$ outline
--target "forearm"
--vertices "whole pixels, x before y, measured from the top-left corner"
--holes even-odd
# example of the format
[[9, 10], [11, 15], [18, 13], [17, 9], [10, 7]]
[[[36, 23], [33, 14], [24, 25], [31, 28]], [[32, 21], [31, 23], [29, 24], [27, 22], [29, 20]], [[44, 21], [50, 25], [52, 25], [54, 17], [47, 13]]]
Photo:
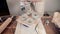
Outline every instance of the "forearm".
[[12, 20], [12, 18], [8, 18], [0, 27], [0, 33], [3, 31]]

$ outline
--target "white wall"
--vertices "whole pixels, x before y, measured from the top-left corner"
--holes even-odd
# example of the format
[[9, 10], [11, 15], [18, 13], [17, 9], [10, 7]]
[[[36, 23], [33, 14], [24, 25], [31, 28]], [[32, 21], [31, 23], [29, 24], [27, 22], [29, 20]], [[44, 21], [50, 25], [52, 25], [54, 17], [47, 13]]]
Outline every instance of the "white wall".
[[45, 11], [53, 11], [58, 9], [58, 0], [45, 0]]
[[60, 0], [58, 0], [59, 4], [58, 8], [59, 8], [60, 11]]
[[59, 0], [45, 0], [45, 11], [47, 11], [51, 16], [54, 12], [54, 11], [59, 9], [58, 5], [59, 7]]

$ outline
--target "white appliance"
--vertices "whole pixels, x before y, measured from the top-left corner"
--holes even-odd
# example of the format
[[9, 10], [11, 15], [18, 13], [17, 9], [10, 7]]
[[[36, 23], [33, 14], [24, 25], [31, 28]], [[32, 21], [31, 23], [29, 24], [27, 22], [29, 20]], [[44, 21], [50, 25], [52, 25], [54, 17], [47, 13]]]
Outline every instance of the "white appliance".
[[[29, 2], [22, 2], [23, 4], [20, 4], [21, 1], [20, 0], [7, 0], [8, 8], [9, 8], [10, 12], [11, 15], [20, 15], [20, 17], [17, 20], [18, 23], [17, 23], [15, 34], [46, 34], [46, 32], [45, 29], [41, 21], [41, 18], [43, 16], [43, 13], [44, 13], [44, 0], [41, 0], [41, 2], [37, 2], [35, 3], [34, 1], [33, 4], [34, 5], [36, 12], [32, 9], [32, 7], [30, 6]], [[26, 9], [24, 11], [26, 11], [26, 12], [21, 11], [21, 7], [19, 6], [24, 5], [24, 6]], [[20, 14], [22, 14], [21, 16]], [[37, 25], [38, 25], [38, 26]], [[37, 26], [37, 27], [36, 27]]]

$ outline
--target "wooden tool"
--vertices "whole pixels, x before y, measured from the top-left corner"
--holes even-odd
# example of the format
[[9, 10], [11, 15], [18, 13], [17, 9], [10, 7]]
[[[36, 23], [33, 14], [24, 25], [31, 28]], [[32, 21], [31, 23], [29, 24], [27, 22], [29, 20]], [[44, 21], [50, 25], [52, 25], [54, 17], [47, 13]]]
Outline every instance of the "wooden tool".
[[1, 34], [3, 30], [8, 26], [6, 25], [10, 25], [9, 24], [12, 20], [13, 17], [14, 16], [10, 17], [5, 21], [3, 23], [0, 27], [0, 34]]

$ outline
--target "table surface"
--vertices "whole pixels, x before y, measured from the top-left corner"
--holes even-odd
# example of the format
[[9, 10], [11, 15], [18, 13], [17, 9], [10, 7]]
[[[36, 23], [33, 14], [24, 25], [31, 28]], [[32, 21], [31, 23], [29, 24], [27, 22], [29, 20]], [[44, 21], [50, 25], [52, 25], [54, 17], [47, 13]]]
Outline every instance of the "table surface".
[[[14, 34], [15, 33], [16, 25], [17, 25], [16, 21], [12, 21], [2, 33], [3, 34]], [[3, 23], [0, 23], [1, 26]]]
[[[12, 21], [2, 33], [3, 34], [14, 34], [15, 33], [16, 25], [17, 25], [16, 21]], [[0, 25], [2, 24], [1, 22]], [[48, 16], [47, 18], [49, 18]], [[45, 17], [44, 16], [44, 18], [45, 18]]]

